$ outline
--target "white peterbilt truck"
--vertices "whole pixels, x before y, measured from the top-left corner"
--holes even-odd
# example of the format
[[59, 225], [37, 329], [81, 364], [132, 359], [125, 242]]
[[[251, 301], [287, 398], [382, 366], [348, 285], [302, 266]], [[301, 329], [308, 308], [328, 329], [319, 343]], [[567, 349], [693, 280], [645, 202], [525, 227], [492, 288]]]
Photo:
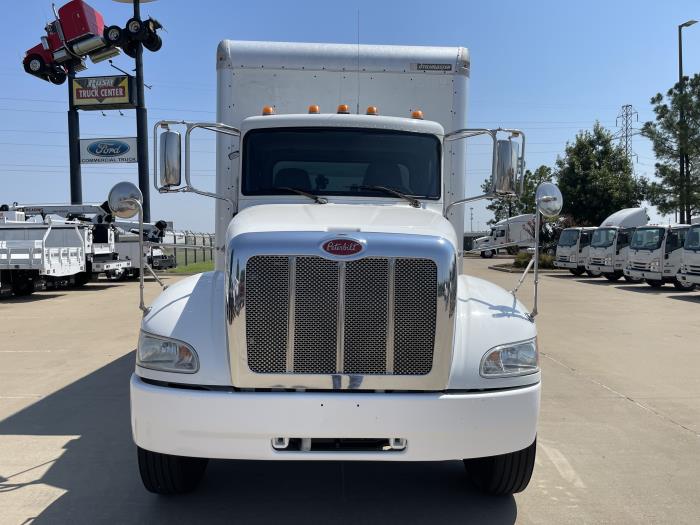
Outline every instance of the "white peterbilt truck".
[[601, 272], [605, 278], [611, 281], [616, 281], [623, 277], [630, 282], [639, 280], [629, 276], [624, 276], [624, 268], [627, 262], [630, 241], [636, 228], [647, 224], [649, 220], [646, 210], [642, 208], [628, 208], [617, 211], [605, 219], [599, 228], [594, 231], [591, 241], [587, 259], [585, 265], [586, 270], [594, 272]]
[[[465, 48], [246, 42], [226, 41], [219, 44], [216, 56], [218, 87], [216, 123], [158, 122], [154, 129], [154, 183], [160, 192], [191, 191], [216, 198], [216, 270], [187, 278], [168, 287], [149, 307], [140, 302], [144, 313], [130, 388], [132, 430], [144, 487], [159, 494], [192, 491], [203, 475], [208, 458], [266, 460], [463, 461], [472, 480], [487, 493], [510, 494], [526, 488], [534, 468], [540, 393], [540, 374], [535, 322], [537, 292], [532, 313], [504, 288], [463, 273], [460, 246], [464, 229], [463, 202], [519, 192], [524, 166], [524, 134], [517, 130], [466, 129], [466, 110], [469, 57]], [[479, 134], [493, 138], [492, 187], [488, 194], [465, 198], [465, 139]], [[210, 194], [193, 187], [189, 174], [191, 133], [199, 128], [217, 132], [217, 190]], [[110, 209], [121, 218], [133, 217], [141, 208], [139, 190], [130, 183], [118, 183], [109, 194]], [[538, 210], [549, 217], [561, 209], [561, 192], [548, 182], [537, 189]], [[172, 127], [185, 125], [184, 186], [180, 179], [181, 137]]]
[[475, 239], [472, 251], [479, 251], [482, 258], [491, 258], [497, 252], [499, 248], [512, 248], [517, 251], [521, 248], [532, 248], [534, 245], [534, 226], [535, 218], [534, 214], [523, 214], [496, 222], [491, 228], [489, 235]]
[[681, 268], [681, 260], [685, 239], [690, 227], [686, 224], [676, 224], [674, 225], [650, 225], [636, 229], [631, 240], [627, 263], [623, 274], [634, 278], [642, 279], [650, 286], [658, 288], [667, 283], [672, 283], [678, 290], [689, 291], [694, 289], [695, 284], [679, 278], [679, 272]]
[[700, 285], [700, 220], [688, 229], [683, 247], [682, 256], [682, 263], [677, 277], [680, 281], [689, 285]]

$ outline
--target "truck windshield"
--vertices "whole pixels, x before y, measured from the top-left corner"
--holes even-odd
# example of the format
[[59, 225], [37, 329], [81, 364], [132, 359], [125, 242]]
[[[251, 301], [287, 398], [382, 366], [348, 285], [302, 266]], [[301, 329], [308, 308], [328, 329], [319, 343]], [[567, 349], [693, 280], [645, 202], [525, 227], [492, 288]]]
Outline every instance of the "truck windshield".
[[612, 228], [599, 228], [594, 232], [591, 243], [591, 247], [609, 247], [614, 243], [616, 231]]
[[558, 243], [559, 246], [573, 246], [577, 244], [579, 236], [579, 231], [574, 229], [564, 229], [561, 234]]
[[684, 247], [687, 250], [700, 251], [700, 225], [692, 227], [689, 229], [685, 240]]
[[655, 227], [649, 228], [639, 228], [635, 231], [630, 244], [630, 248], [636, 250], [655, 250], [661, 247], [664, 237], [665, 230], [663, 228]]
[[369, 186], [383, 186], [416, 198], [436, 200], [440, 198], [440, 142], [435, 136], [401, 131], [352, 128], [275, 128], [249, 131], [244, 137], [243, 147], [242, 191], [243, 195], [288, 195], [289, 191], [281, 188], [293, 188], [317, 195], [331, 195], [377, 197], [386, 197], [387, 193]]

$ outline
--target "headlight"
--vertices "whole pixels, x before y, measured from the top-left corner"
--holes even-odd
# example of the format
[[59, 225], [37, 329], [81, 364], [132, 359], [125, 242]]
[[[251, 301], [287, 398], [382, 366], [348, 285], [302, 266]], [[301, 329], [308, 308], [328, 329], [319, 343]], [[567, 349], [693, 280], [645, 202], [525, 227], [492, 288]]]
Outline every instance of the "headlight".
[[612, 265], [612, 259], [611, 257], [607, 257], [604, 259], [604, 263], [607, 267], [608, 266]]
[[141, 332], [137, 352], [137, 364], [141, 367], [168, 372], [193, 373], [197, 371], [199, 367], [198, 358], [196, 353], [192, 347], [180, 341], [152, 335]]
[[487, 378], [492, 377], [500, 377], [517, 376], [531, 374], [539, 371], [539, 366], [538, 353], [536, 339], [532, 340], [498, 346], [488, 351], [481, 360], [480, 375]]
[[659, 269], [659, 263], [660, 263], [659, 259], [655, 259], [650, 261], [650, 270], [653, 271], [658, 271]]
[[570, 255], [569, 258], [569, 262], [576, 262], [577, 258], [576, 260], [576, 255]]

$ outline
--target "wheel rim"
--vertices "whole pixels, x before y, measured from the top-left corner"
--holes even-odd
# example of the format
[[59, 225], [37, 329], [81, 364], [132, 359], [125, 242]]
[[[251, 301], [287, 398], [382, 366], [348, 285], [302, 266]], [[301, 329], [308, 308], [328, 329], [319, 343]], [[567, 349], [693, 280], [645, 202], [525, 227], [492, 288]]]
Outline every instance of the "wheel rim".
[[140, 30], [141, 26], [139, 22], [137, 21], [133, 21], [129, 24], [128, 28], [131, 33], [138, 33]]
[[108, 31], [108, 36], [109, 40], [113, 41], [117, 41], [118, 40], [120, 35], [120, 31], [118, 29], [114, 28]]
[[29, 67], [31, 71], [36, 72], [38, 72], [41, 68], [41, 62], [37, 59], [32, 59], [29, 63]]

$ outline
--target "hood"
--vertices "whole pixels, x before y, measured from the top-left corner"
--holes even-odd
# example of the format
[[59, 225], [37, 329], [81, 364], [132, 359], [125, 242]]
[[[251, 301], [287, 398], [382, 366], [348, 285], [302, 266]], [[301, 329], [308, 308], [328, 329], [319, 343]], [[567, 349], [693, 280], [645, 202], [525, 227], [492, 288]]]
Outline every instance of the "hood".
[[228, 239], [244, 233], [279, 231], [356, 232], [427, 235], [442, 237], [450, 242], [456, 250], [460, 249], [453, 227], [442, 215], [430, 210], [401, 206], [353, 205], [329, 203], [320, 205], [315, 204], [275, 204], [257, 205], [243, 210], [231, 221], [227, 234]]

